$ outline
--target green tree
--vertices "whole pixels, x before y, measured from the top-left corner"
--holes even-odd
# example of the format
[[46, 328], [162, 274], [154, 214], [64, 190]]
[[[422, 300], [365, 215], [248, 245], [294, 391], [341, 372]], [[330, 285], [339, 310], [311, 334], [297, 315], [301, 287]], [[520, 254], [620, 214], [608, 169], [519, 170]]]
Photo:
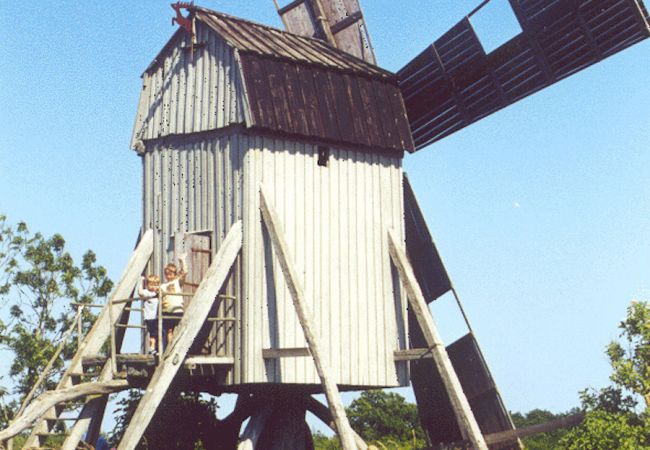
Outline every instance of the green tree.
[[378, 442], [394, 447], [411, 446], [406, 448], [424, 448], [425, 438], [424, 430], [420, 427], [416, 405], [408, 402], [400, 395], [396, 393], [390, 393], [379, 390], [363, 392], [360, 397], [354, 400], [346, 410], [352, 427], [367, 443]]
[[[97, 264], [95, 254], [89, 250], [83, 255], [81, 265], [76, 265], [70, 254], [66, 251], [64, 238], [57, 233], [48, 238], [39, 233], [32, 234], [24, 222], [13, 226], [8, 224], [5, 216], [0, 214], [0, 309], [5, 320], [0, 320], [0, 348], [11, 354], [12, 360], [9, 370], [9, 386], [5, 386], [5, 394], [3, 400], [4, 410], [0, 418], [0, 426], [6, 425], [7, 420], [12, 416], [20, 399], [32, 388], [61, 341], [65, 332], [72, 324], [76, 311], [71, 303], [97, 303], [106, 297], [112, 288], [112, 282], [107, 276], [106, 269]], [[72, 357], [76, 349], [75, 330], [72, 337], [55, 363], [53, 372], [47, 379], [41, 390], [53, 388], [66, 361]], [[89, 310], [85, 309], [82, 315], [82, 333], [86, 333], [95, 318]]]
[[557, 448], [565, 450], [631, 450], [650, 449], [650, 305], [646, 302], [633, 301], [627, 311], [627, 317], [619, 326], [622, 342], [613, 342], [608, 345], [606, 352], [613, 370], [611, 377], [612, 385], [599, 390], [589, 389], [581, 392], [581, 399], [587, 415], [581, 425], [570, 430], [559, 442]]
[[329, 437], [325, 435], [319, 431], [316, 431], [312, 436], [314, 444], [314, 450], [337, 450], [341, 449], [340, 442], [336, 436]]
[[[170, 391], [162, 401], [145, 432], [137, 448], [143, 450], [168, 448], [193, 450], [218, 448], [220, 438], [219, 434], [221, 422], [217, 418], [217, 404], [215, 399], [203, 399], [197, 395]], [[125, 432], [139, 402], [142, 396], [141, 392], [134, 390], [130, 390], [127, 396], [118, 402], [116, 427], [109, 437], [109, 442], [113, 445], [117, 445]]]

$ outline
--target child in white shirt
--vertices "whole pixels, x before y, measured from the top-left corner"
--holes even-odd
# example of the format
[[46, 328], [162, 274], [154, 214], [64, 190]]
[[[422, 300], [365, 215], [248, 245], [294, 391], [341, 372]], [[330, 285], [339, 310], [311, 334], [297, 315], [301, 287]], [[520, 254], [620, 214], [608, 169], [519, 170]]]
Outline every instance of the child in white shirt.
[[158, 320], [158, 309], [160, 286], [160, 277], [156, 275], [150, 275], [146, 277], [142, 277], [141, 285], [138, 291], [138, 295], [144, 299], [143, 306], [143, 312], [145, 324], [149, 335], [149, 353], [155, 356], [157, 352]]

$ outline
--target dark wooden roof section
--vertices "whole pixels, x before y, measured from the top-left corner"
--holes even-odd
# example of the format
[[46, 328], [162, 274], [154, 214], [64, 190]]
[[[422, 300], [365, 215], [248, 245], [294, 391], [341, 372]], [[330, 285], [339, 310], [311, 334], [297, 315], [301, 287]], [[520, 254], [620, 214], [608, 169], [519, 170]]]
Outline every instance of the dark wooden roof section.
[[279, 30], [202, 8], [195, 8], [196, 19], [208, 25], [239, 53], [251, 116], [251, 127], [285, 135], [304, 137], [327, 143], [352, 145], [401, 153], [414, 150], [403, 100], [394, 74], [334, 48], [321, 40], [298, 36]]
[[490, 53], [486, 54], [472, 26], [470, 17], [466, 17], [398, 72], [404, 98], [416, 147], [420, 149], [484, 117], [614, 54], [650, 36], [648, 13], [641, 0], [509, 0], [523, 32]]

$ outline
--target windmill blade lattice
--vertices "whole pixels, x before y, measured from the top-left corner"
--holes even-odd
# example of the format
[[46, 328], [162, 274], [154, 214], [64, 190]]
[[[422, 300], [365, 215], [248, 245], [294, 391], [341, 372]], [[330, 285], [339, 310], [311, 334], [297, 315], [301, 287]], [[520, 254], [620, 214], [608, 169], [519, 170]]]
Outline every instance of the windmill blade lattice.
[[523, 32], [488, 54], [484, 50], [472, 26], [470, 16], [466, 17], [399, 71], [400, 87], [405, 101], [416, 149], [420, 149], [457, 131], [476, 121], [628, 47], [648, 37], [650, 33], [648, 12], [641, 0], [509, 0]]

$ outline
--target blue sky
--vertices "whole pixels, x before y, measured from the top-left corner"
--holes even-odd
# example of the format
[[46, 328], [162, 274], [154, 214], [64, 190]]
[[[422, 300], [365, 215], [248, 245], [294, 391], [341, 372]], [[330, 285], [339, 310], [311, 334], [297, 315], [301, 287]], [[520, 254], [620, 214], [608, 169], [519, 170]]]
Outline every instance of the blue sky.
[[[606, 384], [609, 371], [603, 347], [618, 335], [616, 327], [632, 298], [650, 298], [650, 111], [650, 41], [646, 41], [485, 119], [405, 159], [404, 166], [508, 408], [517, 412], [539, 407], [559, 412], [578, 405], [578, 390]], [[26, 220], [32, 230], [63, 234], [76, 258], [91, 247], [114, 279], [118, 278], [133, 246], [140, 226], [140, 161], [128, 147], [141, 83], [139, 76], [173, 32], [170, 1], [52, 2], [0, 0], [0, 15], [5, 23], [0, 32], [0, 210], [12, 221]], [[479, 0], [410, 0], [403, 2], [368, 0], [362, 4], [379, 63], [391, 71], [400, 68], [478, 4]], [[271, 25], [281, 26], [272, 1], [203, 1], [198, 4]], [[446, 341], [459, 336], [458, 317], [445, 297], [433, 310]], [[507, 14], [482, 20], [481, 30], [487, 41], [504, 38], [497, 33], [510, 29]]]

